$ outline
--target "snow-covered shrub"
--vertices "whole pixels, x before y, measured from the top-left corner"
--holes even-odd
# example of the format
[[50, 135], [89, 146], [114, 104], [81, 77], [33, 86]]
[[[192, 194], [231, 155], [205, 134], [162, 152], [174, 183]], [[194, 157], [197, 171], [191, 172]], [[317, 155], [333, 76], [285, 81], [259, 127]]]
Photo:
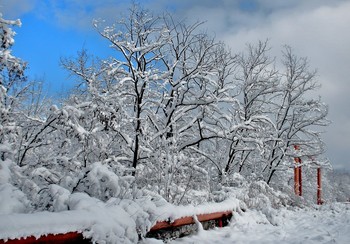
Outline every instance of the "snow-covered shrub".
[[234, 197], [241, 200], [243, 202], [247, 193], [249, 185], [249, 183], [245, 177], [238, 173], [235, 173], [230, 176], [225, 177], [225, 181], [224, 179], [225, 184], [218, 184], [214, 185], [212, 190], [210, 193], [210, 199], [216, 202], [221, 202], [228, 198]]
[[249, 184], [248, 191], [245, 197], [245, 202], [248, 208], [258, 210], [262, 212], [266, 216], [270, 223], [275, 225], [278, 224], [274, 217], [279, 208], [286, 207], [292, 204], [292, 199], [286, 194], [272, 188], [264, 181], [253, 182]]
[[137, 243], [138, 239], [138, 234], [136, 231], [136, 225], [134, 221], [126, 211], [125, 211], [118, 205], [109, 203], [105, 203], [84, 193], [73, 193], [68, 200], [69, 209], [73, 211], [83, 211], [82, 213], [92, 215], [86, 219], [90, 220], [86, 224], [86, 228], [83, 232], [84, 238], [91, 238], [93, 242], [104, 243]]
[[168, 149], [160, 152], [154, 151], [155, 157], [152, 157], [149, 161], [144, 164], [139, 165], [137, 173], [137, 183], [149, 190], [155, 192], [163, 197], [167, 201], [176, 205], [185, 204], [198, 204], [208, 200], [208, 172], [199, 166], [204, 161], [197, 155], [193, 155], [183, 152], [175, 152], [175, 149], [172, 150]]
[[28, 212], [28, 209], [30, 209], [30, 203], [27, 199], [26, 195], [20, 190], [12, 185], [13, 184], [6, 183], [4, 184], [0, 184], [0, 214], [20, 213], [24, 213]]
[[18, 181], [15, 180], [18, 179], [17, 174], [21, 173], [17, 171], [18, 169], [15, 164], [8, 159], [4, 161], [0, 161], [0, 213], [4, 214], [9, 213], [20, 213], [29, 212], [31, 209], [30, 201], [28, 200], [26, 195], [22, 192], [20, 188], [16, 186]]
[[103, 201], [106, 201], [113, 197], [122, 199], [126, 198], [129, 199], [133, 197], [132, 194], [133, 189], [132, 185], [133, 177], [124, 176], [119, 176], [107, 165], [101, 164], [100, 162], [96, 162], [87, 168], [81, 179], [78, 181], [76, 186], [73, 191], [81, 192], [85, 192], [92, 196], [97, 198]]
[[290, 206], [294, 204], [298, 197], [293, 198], [293, 196], [289, 195], [271, 187], [264, 181], [255, 180], [255, 176], [251, 176], [250, 179], [239, 174], [235, 173], [230, 178], [229, 176], [226, 183], [230, 186], [220, 186], [216, 191], [212, 192], [211, 197], [214, 201], [221, 202], [226, 199], [234, 197], [240, 201], [240, 206], [243, 211], [248, 209], [261, 211], [272, 224], [277, 224], [274, 218], [275, 213], [278, 209]]
[[60, 186], [55, 184], [50, 184], [47, 188], [43, 188], [39, 193], [40, 198], [36, 202], [40, 204], [42, 206], [41, 208], [51, 211], [56, 212], [64, 211], [69, 209], [68, 202], [69, 196], [70, 198], [71, 193], [70, 191]]
[[69, 210], [87, 210], [101, 214], [96, 218], [96, 222], [87, 232], [83, 232], [85, 237], [91, 237], [99, 242], [104, 241], [116, 243], [124, 243], [124, 241], [134, 243], [138, 241], [139, 236], [143, 237], [156, 222], [159, 218], [157, 208], [169, 204], [160, 196], [152, 192], [145, 190], [143, 191], [139, 190], [137, 195], [134, 195], [135, 198], [131, 199], [124, 199], [113, 197], [107, 201], [103, 202], [97, 198], [91, 197], [85, 193], [74, 193], [66, 197], [68, 195], [64, 195], [63, 199]]
[[323, 189], [322, 193], [325, 201], [327, 203], [336, 201], [339, 202], [350, 202], [350, 172], [346, 172], [342, 171], [332, 170], [333, 171], [324, 172], [324, 176], [326, 173], [326, 177], [324, 177], [323, 184]]
[[262, 181], [256, 181], [258, 182], [253, 182], [249, 184], [248, 191], [246, 197], [246, 202], [248, 207], [256, 209], [273, 208], [277, 209], [281, 207], [286, 207], [286, 206], [291, 204], [291, 200], [289, 196], [270, 187], [266, 182]]

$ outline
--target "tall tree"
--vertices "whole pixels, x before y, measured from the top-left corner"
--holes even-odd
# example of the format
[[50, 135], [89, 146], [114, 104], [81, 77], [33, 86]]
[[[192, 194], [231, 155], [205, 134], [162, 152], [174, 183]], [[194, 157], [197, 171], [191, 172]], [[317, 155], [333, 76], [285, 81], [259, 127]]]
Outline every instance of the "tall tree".
[[21, 83], [25, 80], [24, 71], [26, 66], [24, 62], [11, 54], [11, 48], [14, 43], [14, 33], [10, 26], [20, 26], [21, 24], [20, 20], [12, 21], [3, 19], [0, 13], [0, 35], [1, 39], [0, 48], [0, 120], [0, 144], [2, 145], [0, 151], [0, 159], [3, 161], [13, 156], [13, 148], [16, 138], [16, 128], [15, 109], [18, 108], [18, 100], [21, 99], [24, 90]]
[[274, 131], [274, 126], [270, 116], [273, 111], [272, 103], [279, 95], [279, 87], [278, 89], [279, 78], [278, 73], [274, 66], [274, 60], [268, 56], [268, 41], [262, 42], [260, 41], [256, 46], [248, 45], [247, 52], [240, 55], [238, 59], [238, 68], [235, 74], [235, 77], [240, 87], [240, 104], [238, 112], [241, 123], [245, 125], [234, 134], [229, 143], [228, 155], [225, 168], [225, 174], [236, 171], [242, 174], [245, 169], [247, 173], [256, 173], [260, 159], [259, 158], [264, 148], [263, 144], [272, 139], [272, 135]]
[[[284, 73], [282, 73], [281, 82], [281, 94], [280, 99], [276, 100], [276, 111], [273, 115], [277, 132], [275, 141], [270, 144], [270, 150], [266, 161], [266, 165], [263, 171], [265, 175], [266, 182], [270, 183], [274, 175], [279, 169], [290, 166], [291, 158], [295, 156], [301, 156], [316, 157], [324, 152], [324, 144], [321, 138], [321, 131], [317, 131], [319, 127], [327, 126], [329, 122], [326, 117], [328, 113], [328, 107], [319, 99], [312, 99], [311, 94], [318, 86], [315, 71], [310, 70], [308, 62], [306, 58], [300, 58], [294, 55], [290, 47], [285, 47], [283, 54]], [[296, 145], [300, 146], [302, 149], [295, 153], [293, 146]]]
[[[179, 171], [184, 172], [185, 167], [191, 167], [190, 172], [197, 169], [203, 173], [196, 165], [203, 162], [201, 145], [207, 141], [224, 136], [225, 125], [230, 121], [220, 108], [231, 106], [235, 100], [231, 96], [235, 87], [232, 80], [226, 78], [232, 75], [234, 59], [222, 43], [217, 43], [205, 33], [199, 31], [200, 22], [191, 25], [175, 22], [169, 15], [153, 16], [148, 12], [133, 6], [128, 17], [111, 26], [103, 27], [97, 22], [95, 26], [99, 32], [111, 45], [116, 52], [115, 57], [101, 62], [98, 68], [88, 65], [85, 54], [81, 53], [77, 60], [63, 60], [64, 67], [80, 78], [85, 85], [91, 103], [98, 103], [98, 113], [105, 115], [105, 123], [109, 125], [115, 124], [112, 131], [120, 140], [121, 151], [124, 155], [123, 160], [126, 165], [134, 168], [133, 176], [141, 165], [151, 164], [145, 168], [158, 165], [169, 178], [163, 181], [167, 189], [170, 182], [174, 187], [173, 174]], [[167, 155], [167, 162], [161, 162], [160, 151]], [[221, 116], [221, 123], [215, 120]], [[169, 191], [165, 190], [165, 195], [170, 195]], [[176, 158], [181, 158], [182, 163]], [[181, 177], [188, 181], [187, 177]]]

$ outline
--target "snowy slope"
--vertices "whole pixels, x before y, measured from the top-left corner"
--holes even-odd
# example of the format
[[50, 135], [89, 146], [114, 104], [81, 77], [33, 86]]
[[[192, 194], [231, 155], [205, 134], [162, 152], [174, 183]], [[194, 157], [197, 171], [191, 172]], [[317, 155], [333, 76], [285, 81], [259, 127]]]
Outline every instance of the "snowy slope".
[[[192, 236], [179, 239], [172, 241], [171, 243], [235, 243], [240, 243], [244, 244], [251, 243], [267, 244], [274, 243], [308, 243], [331, 243], [346, 244], [350, 243], [350, 204], [334, 204], [336, 205], [324, 206], [318, 209], [303, 209], [293, 210], [281, 209], [275, 212], [274, 221], [274, 225], [267, 219], [265, 215], [258, 211], [249, 210], [244, 213], [234, 215], [234, 218], [229, 227], [206, 231], [202, 231]], [[153, 239], [147, 239], [142, 243], [158, 243], [158, 241]]]
[[39, 212], [31, 214], [13, 213], [15, 214], [0, 214], [0, 238], [5, 240], [31, 236], [39, 237], [43, 235], [65, 233], [77, 231], [83, 233], [84, 237], [94, 240], [102, 240], [108, 243], [135, 243], [138, 239], [138, 235], [136, 232], [136, 225], [129, 213], [119, 206], [112, 204], [108, 205], [81, 193], [72, 194], [71, 201], [74, 209], [69, 211], [55, 212]]
[[[14, 239], [24, 237], [33, 236], [38, 237], [49, 234], [55, 234], [72, 232], [76, 231], [82, 233], [85, 238], [90, 238], [94, 241], [110, 243], [136, 243], [138, 240], [138, 234], [145, 234], [153, 225], [156, 221], [171, 220], [195, 214], [202, 214], [222, 211], [239, 210], [239, 200], [234, 198], [226, 200], [220, 203], [206, 203], [196, 206], [191, 205], [181, 206], [175, 206], [164, 201], [158, 203], [142, 199], [142, 201], [135, 201], [116, 199], [111, 199], [106, 203], [82, 193], [74, 193], [66, 197], [66, 203], [69, 207], [70, 211], [50, 212], [38, 212], [29, 214], [23, 213], [10, 213], [0, 214], [0, 240]], [[63, 205], [62, 201], [59, 205]]]

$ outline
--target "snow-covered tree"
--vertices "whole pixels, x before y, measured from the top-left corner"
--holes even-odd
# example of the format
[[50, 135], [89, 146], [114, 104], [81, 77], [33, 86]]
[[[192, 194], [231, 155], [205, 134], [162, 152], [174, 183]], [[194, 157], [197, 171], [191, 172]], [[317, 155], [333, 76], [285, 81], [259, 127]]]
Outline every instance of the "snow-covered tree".
[[239, 116], [241, 123], [245, 125], [234, 134], [229, 143], [228, 156], [226, 161], [225, 172], [230, 174], [230, 172], [238, 172], [244, 174], [249, 174], [253, 173], [258, 174], [261, 169], [261, 155], [265, 150], [265, 144], [272, 139], [275, 130], [273, 122], [271, 120], [271, 115], [273, 112], [273, 100], [279, 96], [279, 87], [278, 89], [279, 77], [274, 66], [274, 60], [268, 56], [268, 44], [266, 40], [265, 42], [259, 42], [256, 46], [248, 45], [246, 53], [239, 55], [238, 62], [238, 66], [235, 77], [240, 88], [240, 105], [237, 112]]
[[11, 158], [13, 153], [12, 151], [13, 143], [15, 143], [16, 138], [14, 138], [16, 134], [16, 124], [14, 112], [18, 105], [18, 101], [21, 97], [23, 91], [21, 82], [25, 79], [24, 75], [25, 63], [21, 60], [11, 54], [11, 48], [14, 43], [14, 32], [9, 26], [20, 26], [21, 24], [20, 20], [12, 21], [3, 19], [1, 13], [0, 18], [0, 35], [1, 39], [0, 48], [0, 119], [0, 142], [1, 144], [0, 157], [2, 161]]
[[231, 97], [235, 86], [232, 80], [226, 79], [232, 74], [234, 59], [222, 44], [216, 42], [206, 34], [199, 31], [200, 22], [190, 25], [175, 22], [169, 15], [154, 17], [149, 12], [136, 8], [132, 8], [129, 16], [112, 26], [102, 27], [100, 22], [96, 22], [95, 26], [116, 52], [115, 58], [103, 61], [97, 66], [89, 66], [86, 53], [81, 53], [76, 60], [63, 60], [64, 67], [77, 76], [84, 83], [86, 98], [96, 108], [96, 112], [103, 122], [107, 134], [115, 139], [119, 149], [110, 153], [126, 167], [134, 168], [133, 173], [142, 184], [157, 188], [157, 191], [171, 201], [180, 201], [189, 186], [195, 187], [194, 180], [207, 180], [207, 173], [202, 166], [207, 162], [203, 152], [209, 148], [211, 140], [225, 137], [225, 131], [232, 134], [233, 119], [222, 111], [236, 105], [236, 100]]
[[20, 104], [26, 89], [23, 85], [25, 80], [24, 71], [26, 66], [24, 62], [11, 54], [11, 48], [14, 43], [14, 32], [10, 26], [21, 26], [20, 20], [14, 21], [2, 19], [2, 14], [0, 14], [0, 193], [3, 204], [0, 204], [0, 212], [20, 212], [27, 211], [28, 202], [24, 194], [15, 186], [18, 170], [15, 160], [18, 142], [21, 129], [19, 126], [19, 115], [18, 115]]
[[322, 141], [315, 127], [327, 125], [327, 109], [320, 100], [310, 99], [308, 93], [316, 88], [314, 73], [309, 71], [307, 61], [294, 56], [289, 48], [285, 48], [283, 64], [286, 72], [277, 70], [279, 65], [275, 59], [269, 57], [268, 42], [259, 42], [257, 46], [249, 45], [246, 53], [234, 56], [227, 49], [224, 44], [217, 42], [199, 30], [200, 23], [189, 25], [176, 21], [169, 15], [156, 16], [134, 5], [129, 15], [111, 26], [103, 26], [104, 22], [95, 21], [93, 25], [114, 51], [114, 57], [102, 61], [90, 56], [83, 50], [76, 59], [62, 59], [63, 66], [79, 79], [79, 89], [62, 109], [70, 115], [61, 121], [72, 130], [76, 138], [70, 149], [79, 153], [77, 160], [87, 167], [97, 161], [107, 160], [121, 165], [136, 178], [138, 184], [158, 192], [170, 201], [177, 202], [184, 201], [186, 193], [203, 187], [208, 190], [217, 183], [222, 183], [235, 172], [270, 183], [276, 172], [289, 170], [294, 156], [293, 145], [299, 144], [304, 149], [297, 153], [304, 156], [318, 156], [322, 151]]
[[[276, 132], [276, 139], [271, 143], [269, 143], [269, 153], [266, 159], [266, 165], [263, 171], [265, 175], [267, 184], [271, 182], [272, 178], [276, 172], [293, 166], [293, 157], [303, 157], [315, 158], [324, 152], [324, 144], [321, 138], [322, 131], [318, 129], [330, 124], [326, 117], [328, 113], [328, 107], [322, 102], [320, 98], [316, 99], [312, 98], [312, 94], [318, 86], [314, 71], [310, 70], [308, 61], [304, 58], [300, 58], [294, 55], [290, 47], [286, 47], [283, 53], [283, 60], [284, 70], [282, 74], [280, 83], [281, 91], [279, 99], [276, 99], [276, 112], [272, 115], [275, 122]], [[294, 151], [294, 145], [300, 146], [300, 150]]]
[[[3, 162], [8, 158], [17, 166], [16, 186], [26, 194], [36, 209], [54, 210], [55, 194], [62, 193], [62, 197], [73, 192], [83, 192], [107, 202], [110, 198], [132, 198], [139, 194], [137, 188], [145, 188], [158, 194], [173, 203], [201, 202], [211, 198], [211, 193], [224, 187], [234, 186], [238, 172], [248, 181], [263, 180], [270, 184], [290, 180], [294, 157], [315, 158], [322, 153], [323, 147], [318, 128], [327, 125], [327, 107], [318, 99], [311, 99], [311, 92], [316, 88], [315, 73], [309, 70], [307, 60], [296, 57], [289, 47], [285, 48], [281, 70], [278, 61], [269, 56], [268, 42], [260, 42], [255, 46], [250, 44], [243, 54], [232, 55], [226, 46], [200, 30], [201, 23], [187, 24], [175, 20], [168, 14], [156, 16], [138, 6], [132, 6], [128, 16], [110, 25], [105, 25], [103, 21], [94, 21], [94, 27], [111, 48], [111, 57], [102, 61], [82, 49], [75, 58], [62, 58], [61, 64], [77, 81], [75, 91], [59, 106], [45, 107], [36, 96], [37, 89], [31, 90], [32, 86], [18, 86], [23, 79], [24, 64], [10, 55], [10, 60], [17, 60], [18, 66], [2, 65], [2, 106], [4, 113], [2, 126], [8, 126], [7, 134], [2, 130], [1, 146]], [[16, 69], [10, 67], [17, 67], [19, 75], [8, 75]], [[293, 149], [294, 144], [300, 146], [299, 152]], [[3, 26], [16, 23], [3, 21]], [[11, 77], [16, 78], [16, 82], [9, 82]], [[15, 107], [15, 101], [23, 105]], [[27, 112], [22, 108], [29, 108]]]

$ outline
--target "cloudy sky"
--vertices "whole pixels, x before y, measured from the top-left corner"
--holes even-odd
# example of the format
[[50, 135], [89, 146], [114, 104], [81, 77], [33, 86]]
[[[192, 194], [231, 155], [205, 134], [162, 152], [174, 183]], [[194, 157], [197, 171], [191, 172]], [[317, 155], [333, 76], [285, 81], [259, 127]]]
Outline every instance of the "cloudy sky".
[[[350, 0], [246, 0], [174, 0], [170, 1], [162, 0], [145, 0], [139, 2], [146, 8], [153, 11], [166, 11], [171, 12], [180, 19], [185, 19], [189, 21], [206, 21], [203, 28], [228, 44], [234, 52], [241, 52], [247, 43], [255, 43], [259, 40], [269, 39], [272, 54], [278, 58], [280, 54], [281, 47], [286, 44], [290, 45], [298, 55], [308, 57], [312, 67], [318, 70], [318, 80], [322, 86], [318, 92], [322, 97], [323, 101], [329, 105], [329, 119], [333, 122], [324, 135], [324, 139], [328, 148], [326, 156], [331, 160], [335, 169], [342, 169], [350, 171], [350, 74]], [[21, 28], [16, 28], [16, 43], [13, 49], [15, 54], [28, 62], [30, 67], [29, 73], [30, 77], [44, 80], [50, 93], [62, 94], [72, 85], [72, 81], [67, 81], [67, 75], [59, 66], [59, 58], [74, 56], [77, 51], [86, 47], [90, 52], [102, 57], [107, 57], [110, 53], [107, 43], [102, 40], [92, 27], [91, 22], [92, 18], [101, 18], [111, 22], [122, 14], [129, 7], [131, 1], [123, 0], [0, 0], [0, 10], [5, 18], [20, 18], [23, 24]]]

